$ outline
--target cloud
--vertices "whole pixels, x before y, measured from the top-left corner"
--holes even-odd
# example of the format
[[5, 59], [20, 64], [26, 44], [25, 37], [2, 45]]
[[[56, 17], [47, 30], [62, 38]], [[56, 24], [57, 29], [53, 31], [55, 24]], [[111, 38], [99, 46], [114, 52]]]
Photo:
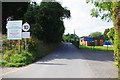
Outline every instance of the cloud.
[[65, 19], [64, 22], [66, 28], [65, 33], [65, 34], [70, 33], [74, 33], [74, 28], [75, 30], [77, 35], [79, 36], [83, 36], [87, 35], [86, 36], [93, 32], [97, 31], [104, 32], [105, 29], [108, 28], [112, 27], [113, 23], [112, 25], [112, 22], [109, 22], [103, 21], [99, 18], [92, 18], [90, 15], [90, 11], [94, 6], [95, 5], [87, 4], [86, 4], [85, 0], [64, 0], [60, 1], [64, 4], [61, 4], [65, 6], [65, 4], [68, 8], [69, 10], [70, 8], [72, 18], [69, 20]]

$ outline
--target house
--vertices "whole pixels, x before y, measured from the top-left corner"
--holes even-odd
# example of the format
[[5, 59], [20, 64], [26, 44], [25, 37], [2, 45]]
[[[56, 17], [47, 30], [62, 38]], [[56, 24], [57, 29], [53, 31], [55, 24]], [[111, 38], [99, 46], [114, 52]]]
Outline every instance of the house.
[[102, 39], [95, 39], [88, 37], [83, 37], [85, 38], [80, 38], [80, 45], [91, 46], [103, 46], [104, 42], [104, 40]]

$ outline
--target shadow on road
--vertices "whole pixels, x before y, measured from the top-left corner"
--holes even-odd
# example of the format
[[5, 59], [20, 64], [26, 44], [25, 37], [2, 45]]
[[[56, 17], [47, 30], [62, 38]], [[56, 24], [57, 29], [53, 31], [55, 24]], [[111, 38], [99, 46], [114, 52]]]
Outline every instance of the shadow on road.
[[[62, 43], [56, 50], [47, 56], [45, 57], [41, 60], [40, 61], [40, 62], [44, 62], [56, 59], [86, 59], [84, 60], [88, 59], [86, 60], [102, 61], [113, 61], [114, 60], [113, 57], [113, 55], [114, 57], [113, 52], [109, 52], [99, 51], [85, 50], [79, 49], [75, 47], [75, 46], [70, 43]], [[42, 64], [46, 64], [44, 63], [39, 63]]]
[[66, 64], [54, 63], [44, 63], [38, 62], [35, 64], [39, 64], [48, 65], [66, 65]]

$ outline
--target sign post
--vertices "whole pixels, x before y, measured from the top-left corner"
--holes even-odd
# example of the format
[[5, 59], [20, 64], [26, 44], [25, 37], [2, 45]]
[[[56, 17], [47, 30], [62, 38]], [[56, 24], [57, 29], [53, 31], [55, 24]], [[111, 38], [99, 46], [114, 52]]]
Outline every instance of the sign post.
[[[14, 20], [12, 21], [7, 21], [7, 26], [6, 24], [7, 32], [7, 39], [10, 40], [20, 40], [20, 54], [21, 52], [21, 42], [22, 38], [25, 38], [25, 47], [26, 53], [28, 51], [27, 38], [30, 38], [30, 32], [26, 32], [30, 29], [30, 26], [27, 22], [22, 25], [22, 20]], [[22, 28], [23, 30], [25, 32], [22, 32]]]
[[[22, 36], [22, 20], [15, 20], [11, 21], [7, 21], [7, 26], [6, 24], [7, 32], [7, 39], [10, 40], [21, 40], [19, 41], [21, 42]], [[20, 42], [20, 53], [21, 53], [21, 43]]]
[[22, 38], [22, 34], [21, 36], [22, 32], [22, 20], [16, 20], [14, 21], [8, 21], [7, 24], [6, 29], [7, 27], [7, 39], [10, 40], [21, 40]]
[[22, 37], [25, 38], [25, 49], [27, 53], [28, 50], [28, 46], [27, 42], [28, 42], [27, 38], [30, 38], [30, 32], [26, 32], [30, 29], [30, 25], [26, 22], [27, 23], [24, 23], [22, 27], [23, 31], [26, 31], [22, 33]]

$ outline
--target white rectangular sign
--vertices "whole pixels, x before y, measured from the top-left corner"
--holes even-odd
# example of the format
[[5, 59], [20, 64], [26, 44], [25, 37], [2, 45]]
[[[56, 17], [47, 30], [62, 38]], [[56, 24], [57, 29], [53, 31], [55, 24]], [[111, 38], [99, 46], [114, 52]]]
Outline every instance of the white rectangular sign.
[[21, 40], [22, 38], [22, 30], [20, 29], [8, 29], [7, 32], [7, 39], [12, 40]]
[[22, 34], [22, 38], [30, 38], [30, 32], [23, 32]]
[[22, 20], [16, 20], [12, 21], [8, 21], [6, 27], [8, 29], [22, 29]]

